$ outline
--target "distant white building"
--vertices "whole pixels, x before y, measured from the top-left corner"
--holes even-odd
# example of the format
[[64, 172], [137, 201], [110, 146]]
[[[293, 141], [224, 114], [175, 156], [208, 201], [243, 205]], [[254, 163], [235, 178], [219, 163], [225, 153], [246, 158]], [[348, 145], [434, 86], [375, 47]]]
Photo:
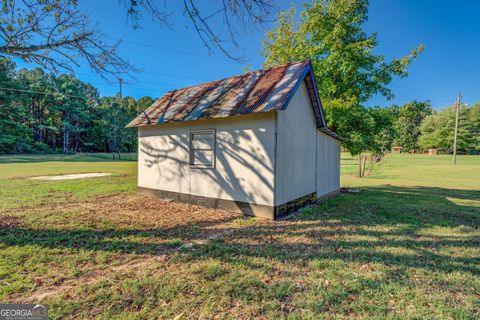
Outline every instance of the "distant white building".
[[127, 127], [138, 127], [138, 191], [157, 196], [212, 207], [243, 212], [248, 215], [274, 219], [298, 207], [321, 198], [332, 196], [339, 192], [340, 158], [340, 137], [327, 128], [321, 103], [316, 86], [312, 66], [308, 60], [258, 71], [169, 92], [131, 122]]

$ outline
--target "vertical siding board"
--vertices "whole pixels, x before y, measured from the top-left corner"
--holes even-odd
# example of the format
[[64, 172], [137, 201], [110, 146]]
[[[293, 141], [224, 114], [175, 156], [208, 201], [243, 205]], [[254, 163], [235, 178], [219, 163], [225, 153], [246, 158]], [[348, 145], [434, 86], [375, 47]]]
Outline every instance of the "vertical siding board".
[[325, 194], [338, 190], [340, 187], [340, 181], [339, 177], [340, 169], [340, 142], [337, 140], [317, 130], [317, 157], [319, 161], [317, 161], [317, 196], [320, 197]]
[[316, 191], [316, 178], [314, 173], [316, 165], [316, 122], [309, 96], [305, 83], [302, 83], [299, 87], [290, 101], [288, 107], [284, 110], [278, 111], [277, 156], [275, 201], [276, 205], [280, 205]]

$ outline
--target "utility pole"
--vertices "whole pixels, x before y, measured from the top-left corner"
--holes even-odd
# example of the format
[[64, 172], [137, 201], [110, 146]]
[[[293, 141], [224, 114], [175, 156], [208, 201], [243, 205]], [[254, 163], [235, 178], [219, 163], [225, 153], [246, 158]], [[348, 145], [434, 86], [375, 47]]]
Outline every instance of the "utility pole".
[[123, 79], [121, 78], [117, 79], [119, 80], [119, 98], [121, 101], [122, 97], [122, 91]]
[[460, 93], [454, 106], [455, 112], [455, 124], [454, 137], [453, 156], [453, 165], [457, 164], [456, 163], [457, 147], [457, 140], [458, 124], [459, 108], [460, 110], [462, 96], [461, 93]]

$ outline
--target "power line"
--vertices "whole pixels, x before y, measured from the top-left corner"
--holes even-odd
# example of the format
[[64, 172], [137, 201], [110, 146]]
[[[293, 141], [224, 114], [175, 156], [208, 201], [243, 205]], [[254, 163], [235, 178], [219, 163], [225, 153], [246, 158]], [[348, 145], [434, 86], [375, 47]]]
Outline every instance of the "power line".
[[174, 77], [190, 79], [195, 80], [206, 81], [210, 81], [210, 79], [205, 78], [201, 78], [188, 76], [180, 75], [176, 74], [164, 73], [149, 71], [140, 71], [140, 73], [146, 73], [160, 75]]
[[[10, 91], [28, 93], [38, 94], [45, 95], [50, 95], [61, 94], [61, 95], [73, 98], [83, 99], [87, 99], [87, 97], [78, 96], [74, 95], [66, 94], [59, 92], [49, 92], [43, 91], [45, 92], [31, 90], [25, 89], [10, 88], [4, 87], [0, 87], [0, 90]], [[149, 90], [156, 90], [153, 88], [149, 88], [133, 87], [126, 85], [123, 86], [129, 87], [134, 89]]]
[[[183, 75], [168, 73], [157, 72], [151, 71], [141, 71], [138, 73], [145, 73], [157, 75], [172, 77], [189, 79], [193, 80], [204, 81], [211, 81], [211, 79], [195, 77]], [[80, 72], [75, 72], [73, 73], [92, 77], [96, 77], [96, 75], [95, 74]], [[134, 82], [140, 82], [149, 83], [149, 81], [134, 80], [136, 81]]]
[[[162, 87], [171, 90], [177, 88], [186, 86], [184, 85], [186, 84], [170, 83], [155, 83], [155, 81], [135, 81], [139, 83], [151, 84], [155, 86], [156, 87]], [[100, 79], [95, 77], [95, 75], [81, 72], [74, 72], [75, 74], [84, 75], [89, 77], [93, 77], [96, 79], [94, 80], [86, 80], [78, 79], [86, 83], [92, 84], [95, 85], [101, 85], [103, 86], [109, 83], [105, 82], [97, 81], [95, 80], [102, 80]], [[150, 90], [154, 90], [158, 88], [155, 88], [137, 87], [130, 84], [129, 83], [122, 80], [123, 86], [135, 89]], [[162, 82], [164, 81], [160, 81], [158, 82]]]
[[[0, 90], [28, 93], [46, 95], [51, 95], [60, 94], [67, 97], [82, 99], [87, 99], [87, 97], [78, 96], [74, 95], [66, 94], [59, 92], [49, 92], [43, 91], [45, 92], [31, 90], [25, 89], [10, 88], [4, 87], [0, 87]], [[132, 87], [130, 88], [145, 90], [155, 90], [152, 88], [146, 88]], [[131, 86], [125, 85], [126, 87], [130, 87]]]
[[48, 95], [61, 94], [68, 97], [83, 99], [87, 99], [88, 98], [84, 97], [73, 95], [65, 94], [58, 92], [43, 92], [30, 90], [24, 89], [8, 88], [4, 87], [0, 87], [0, 90], [12, 91], [19, 92], [30, 93]]
[[124, 43], [153, 48], [165, 51], [169, 51], [175, 53], [179, 53], [194, 56], [205, 58], [213, 60], [228, 62], [234, 62], [238, 64], [243, 64], [241, 65], [245, 64], [241, 62], [233, 59], [220, 58], [193, 52], [187, 51], [186, 50], [174, 49], [153, 44], [127, 40], [111, 38], [112, 37], [107, 37], [108, 39], [121, 42]]
[[[185, 87], [185, 84], [173, 83], [165, 83], [162, 81], [157, 81], [163, 83], [156, 83], [156, 79], [151, 81], [135, 81], [135, 83], [141, 83], [155, 85], [153, 86], [158, 86], [170, 88], [174, 88]], [[92, 84], [103, 85], [101, 86], [108, 84], [107, 82], [96, 81], [98, 79], [93, 80], [81, 80]], [[127, 87], [131, 87], [131, 83], [123, 81], [123, 84]], [[81, 73], [76, 73], [79, 74], [83, 74]], [[89, 75], [87, 74], [86, 74], [84, 75]]]

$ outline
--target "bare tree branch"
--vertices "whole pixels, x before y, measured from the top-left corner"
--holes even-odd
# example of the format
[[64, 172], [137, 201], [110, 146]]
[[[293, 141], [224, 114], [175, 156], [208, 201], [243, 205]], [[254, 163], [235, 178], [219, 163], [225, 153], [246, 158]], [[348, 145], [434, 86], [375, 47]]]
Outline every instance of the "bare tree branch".
[[111, 44], [104, 41], [105, 37], [97, 25], [92, 25], [89, 21], [89, 17], [78, 9], [77, 0], [66, 0], [62, 1], [52, 0], [3, 0], [0, 12], [0, 37], [4, 43], [0, 45], [0, 53], [19, 58], [27, 62], [32, 62], [55, 72], [60, 68], [73, 72], [73, 66], [78, 66], [81, 61], [87, 62], [90, 68], [108, 81], [130, 73], [137, 70], [129, 62], [121, 58], [118, 54], [118, 47], [119, 43]]
[[[243, 32], [248, 32], [254, 30], [257, 26], [267, 22], [270, 15], [274, 9], [273, 0], [225, 0], [211, 1], [209, 8], [211, 12], [207, 13], [200, 11], [197, 1], [193, 0], [183, 0], [184, 13], [191, 21], [198, 35], [211, 55], [215, 49], [219, 50], [228, 57], [235, 60], [243, 60], [243, 58], [235, 54], [240, 48], [237, 39], [240, 34], [239, 27], [243, 27]], [[141, 27], [142, 10], [158, 21], [164, 26], [171, 26], [169, 19], [171, 14], [166, 7], [166, 0], [162, 8], [158, 7], [154, 0], [121, 0], [127, 9], [127, 15], [132, 21], [134, 27]], [[218, 18], [223, 25], [223, 28], [215, 28], [211, 26], [219, 24], [212, 20]], [[228, 45], [233, 45], [233, 49]]]
[[[35, 63], [52, 71], [63, 69], [73, 72], [73, 68], [83, 62], [105, 79], [112, 80], [125, 77], [137, 69], [118, 55], [119, 42], [111, 44], [97, 25], [91, 23], [88, 15], [80, 11], [77, 0], [0, 0], [0, 54], [19, 58], [28, 63]], [[198, 35], [210, 54], [218, 50], [231, 59], [240, 60], [244, 59], [237, 53], [240, 47], [237, 40], [241, 30], [250, 31], [265, 22], [273, 9], [272, 0], [212, 0], [207, 12], [199, 7], [196, 0], [183, 0], [184, 13], [192, 23]], [[127, 17], [135, 28], [141, 27], [141, 22], [144, 15], [148, 15], [163, 27], [171, 27], [170, 18], [172, 14], [167, 7], [167, 1], [163, 0], [163, 5], [154, 0], [117, 0], [124, 4], [127, 11]]]

